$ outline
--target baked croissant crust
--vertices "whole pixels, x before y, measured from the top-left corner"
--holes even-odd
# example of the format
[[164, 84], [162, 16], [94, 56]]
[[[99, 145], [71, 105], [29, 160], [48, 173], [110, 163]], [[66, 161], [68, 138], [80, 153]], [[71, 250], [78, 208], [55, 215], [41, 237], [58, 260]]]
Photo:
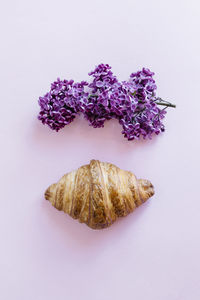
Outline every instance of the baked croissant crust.
[[75, 219], [86, 224], [93, 229], [100, 229], [108, 227], [119, 218], [127, 215], [134, 210], [154, 194], [154, 188], [150, 181], [142, 179], [137, 179], [135, 175], [129, 171], [125, 171], [110, 163], [101, 162], [97, 160], [91, 160], [90, 164], [82, 166], [78, 170], [65, 174], [56, 184], [52, 184], [45, 192], [45, 198], [50, 201], [54, 207], [65, 212]]

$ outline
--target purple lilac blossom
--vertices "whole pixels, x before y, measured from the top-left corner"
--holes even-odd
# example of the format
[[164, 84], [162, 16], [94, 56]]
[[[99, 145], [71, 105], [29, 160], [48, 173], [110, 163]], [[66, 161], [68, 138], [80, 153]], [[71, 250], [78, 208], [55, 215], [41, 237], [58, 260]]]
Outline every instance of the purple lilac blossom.
[[112, 118], [111, 109], [110, 96], [111, 98], [112, 91], [115, 87], [115, 86], [119, 84], [116, 77], [111, 71], [111, 67], [107, 64], [101, 64], [96, 67], [94, 71], [90, 72], [89, 75], [93, 78], [92, 82], [88, 85], [89, 89], [89, 95], [87, 99], [81, 100], [81, 106], [80, 110], [81, 110], [84, 116], [89, 122], [89, 124], [95, 128], [104, 126], [104, 122]]
[[61, 81], [59, 78], [51, 84], [51, 88], [49, 92], [42, 97], [39, 98], [40, 111], [39, 114], [38, 119], [42, 121], [43, 124], [47, 124], [50, 128], [57, 131], [59, 130], [73, 121], [79, 111], [79, 102], [81, 98], [87, 97], [87, 93], [85, 93], [84, 88], [87, 84], [84, 80], [80, 83], [76, 83], [72, 80], [69, 81], [65, 80]]
[[156, 103], [155, 91], [157, 87], [153, 78], [154, 73], [149, 70], [150, 69], [143, 68], [142, 71], [139, 71], [130, 75], [130, 81], [122, 83], [129, 92], [129, 94], [135, 99], [131, 101], [134, 103], [134, 106], [130, 107], [124, 114], [122, 118], [119, 119], [119, 123], [122, 125], [123, 129], [122, 134], [129, 140], [138, 139], [140, 136], [151, 138], [153, 133], [158, 134], [164, 130], [164, 126], [161, 120], [163, 119], [166, 112], [165, 108], [161, 110]]
[[72, 122], [79, 112], [83, 113], [84, 117], [89, 121], [89, 124], [95, 128], [104, 126], [104, 122], [113, 118], [117, 119], [123, 128], [122, 134], [129, 140], [137, 139], [143, 136], [143, 138], [151, 138], [153, 134], [158, 134], [164, 130], [164, 126], [162, 122], [166, 112], [166, 106], [161, 110], [157, 104], [156, 91], [157, 87], [153, 78], [154, 73], [145, 67], [140, 71], [131, 74], [128, 81], [119, 82], [112, 72], [111, 67], [107, 64], [100, 64], [89, 74], [92, 78], [91, 84], [84, 81], [75, 84], [73, 80], [70, 81], [57, 79], [51, 86], [50, 92], [39, 98], [39, 104], [41, 109], [38, 117], [43, 123], [48, 125], [52, 129], [57, 131]]

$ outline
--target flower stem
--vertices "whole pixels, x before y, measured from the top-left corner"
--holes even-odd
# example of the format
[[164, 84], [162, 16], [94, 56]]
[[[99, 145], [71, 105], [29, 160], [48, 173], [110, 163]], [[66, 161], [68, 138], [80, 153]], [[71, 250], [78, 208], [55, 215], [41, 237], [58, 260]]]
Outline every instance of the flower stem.
[[162, 98], [159, 97], [155, 99], [155, 103], [158, 105], [162, 105], [163, 106], [176, 108], [176, 105], [173, 104], [169, 102], [162, 99]]
[[176, 108], [176, 105], [170, 103], [158, 102], [154, 102], [158, 105], [160, 105], [170, 107]]

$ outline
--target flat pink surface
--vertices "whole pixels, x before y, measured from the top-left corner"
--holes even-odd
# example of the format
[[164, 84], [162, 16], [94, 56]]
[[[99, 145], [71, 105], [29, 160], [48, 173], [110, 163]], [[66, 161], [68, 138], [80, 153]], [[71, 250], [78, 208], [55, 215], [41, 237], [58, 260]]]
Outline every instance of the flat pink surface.
[[[3, 1], [1, 12], [1, 54], [0, 58], [1, 86], [1, 155], [0, 248], [0, 299], [5, 300], [119, 300], [123, 299], [150, 300], [200, 300], [200, 184], [199, 171], [200, 163], [199, 120], [200, 102], [199, 95], [200, 67], [199, 50], [200, 7], [198, 1], [155, 1], [136, 1], [132, 0], [116, 1], [60, 1], [20, 1]], [[115, 74], [122, 80], [128, 78], [130, 73], [145, 66], [153, 70], [158, 87], [158, 95], [177, 104], [177, 109], [169, 109], [165, 120], [166, 132], [150, 141], [127, 142], [121, 134], [121, 128], [116, 121], [107, 122], [104, 129], [92, 129], [82, 118], [78, 118], [69, 126], [57, 133], [42, 125], [36, 118], [39, 110], [37, 99], [49, 89], [50, 83], [58, 77], [79, 80], [88, 79], [87, 74], [97, 63], [110, 63]], [[93, 158], [114, 163], [120, 167], [134, 172], [138, 177], [150, 179], [155, 187], [155, 196], [132, 214], [103, 231], [94, 231], [53, 208], [44, 198], [43, 193], [50, 184], [57, 181], [63, 174], [89, 162]]]

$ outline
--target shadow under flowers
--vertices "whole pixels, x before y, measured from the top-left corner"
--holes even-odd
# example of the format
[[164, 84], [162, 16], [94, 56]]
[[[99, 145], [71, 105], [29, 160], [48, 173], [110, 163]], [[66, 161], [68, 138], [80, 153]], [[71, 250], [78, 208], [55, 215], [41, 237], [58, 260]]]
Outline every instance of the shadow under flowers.
[[130, 166], [130, 159], [133, 161], [139, 151], [143, 156], [149, 149], [153, 147], [157, 141], [157, 136], [155, 136], [150, 140], [144, 140], [144, 139], [129, 141], [122, 136], [122, 127], [116, 120], [112, 120], [105, 122], [105, 128], [94, 128], [88, 125], [87, 121], [80, 117], [78, 117], [69, 125], [57, 132], [52, 130], [46, 126], [42, 125], [39, 121], [34, 120], [33, 132], [29, 136], [29, 145], [35, 148], [36, 151], [43, 152], [47, 155], [51, 155], [51, 157], [56, 159], [57, 155], [61, 156], [62, 155], [65, 160], [75, 161], [81, 164], [93, 158], [114, 163], [121, 161], [123, 167]]

